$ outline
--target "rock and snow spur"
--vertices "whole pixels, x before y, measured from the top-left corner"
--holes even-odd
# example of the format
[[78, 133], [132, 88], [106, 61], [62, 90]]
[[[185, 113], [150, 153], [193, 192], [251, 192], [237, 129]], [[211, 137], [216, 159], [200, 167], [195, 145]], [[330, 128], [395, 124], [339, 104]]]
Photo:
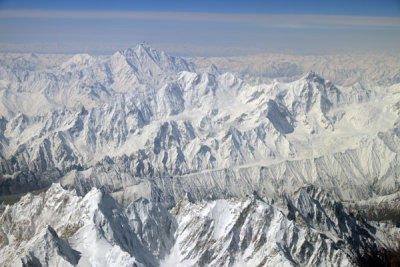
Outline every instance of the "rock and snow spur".
[[26, 264], [38, 262], [48, 266], [73, 266], [77, 265], [84, 266], [133, 266], [136, 262], [137, 266], [156, 266], [160, 256], [163, 257], [173, 242], [174, 221], [168, 211], [145, 200], [139, 200], [124, 209], [115, 200], [98, 189], [93, 189], [84, 197], [77, 196], [74, 192], [66, 191], [58, 184], [53, 184], [46, 192], [36, 196], [29, 194], [25, 195], [20, 201], [13, 205], [4, 207], [1, 216], [1, 264], [13, 263], [10, 265]]
[[370, 260], [369, 256], [379, 251], [374, 235], [379, 230], [367, 223], [359, 222], [340, 205], [323, 192], [313, 187], [300, 188], [293, 199], [283, 198], [276, 202], [263, 200], [256, 195], [250, 196], [244, 199], [223, 199], [193, 203], [187, 198], [181, 199], [174, 208], [169, 211], [160, 204], [142, 198], [132, 203], [126, 208], [121, 207], [114, 199], [98, 189], [93, 189], [83, 197], [77, 196], [75, 192], [65, 190], [58, 184], [53, 184], [47, 191], [38, 195], [27, 194], [18, 203], [3, 206], [0, 217], [0, 265], [5, 266], [35, 266], [41, 264], [45, 266], [136, 266], [227, 266], [273, 266], [277, 265], [294, 266], [328, 265], [343, 266], [355, 265]]
[[[141, 44], [135, 48], [117, 52], [109, 56], [76, 55], [36, 57], [29, 55], [8, 56], [1, 59], [0, 74], [0, 200], [10, 204], [22, 196], [20, 201], [10, 206], [1, 205], [0, 252], [2, 262], [18, 264], [127, 266], [224, 265], [322, 265], [331, 263], [336, 266], [356, 265], [372, 258], [379, 261], [381, 251], [396, 248], [397, 228], [399, 209], [397, 194], [400, 188], [400, 85], [375, 86], [357, 83], [348, 88], [340, 88], [312, 71], [294, 82], [250, 85], [231, 73], [222, 73], [212, 65], [207, 72], [197, 72], [195, 64]], [[33, 191], [47, 191], [39, 195], [25, 194]], [[326, 192], [330, 192], [335, 199], [329, 199]]]

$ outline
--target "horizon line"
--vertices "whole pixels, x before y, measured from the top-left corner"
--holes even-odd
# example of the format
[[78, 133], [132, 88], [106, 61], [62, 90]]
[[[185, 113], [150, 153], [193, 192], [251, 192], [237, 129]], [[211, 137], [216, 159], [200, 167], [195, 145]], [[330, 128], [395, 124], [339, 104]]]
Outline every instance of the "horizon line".
[[400, 17], [386, 16], [331, 15], [315, 14], [251, 14], [229, 13], [191, 12], [150, 11], [109, 11], [87, 10], [55, 10], [33, 9], [0, 9], [0, 19], [11, 19], [15, 18], [26, 19], [69, 19], [98, 20], [113, 20], [117, 19], [128, 20], [144, 20], [177, 21], [229, 22], [234, 23], [242, 22], [253, 23], [268, 23], [264, 26], [275, 27], [283, 27], [296, 28], [322, 26], [351, 26], [396, 27], [400, 27]]

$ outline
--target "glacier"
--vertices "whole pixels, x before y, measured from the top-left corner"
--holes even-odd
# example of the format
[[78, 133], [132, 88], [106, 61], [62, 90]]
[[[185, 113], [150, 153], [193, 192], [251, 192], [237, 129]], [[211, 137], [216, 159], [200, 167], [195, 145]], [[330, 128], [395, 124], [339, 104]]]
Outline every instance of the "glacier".
[[228, 72], [223, 73], [214, 66], [201, 71], [193, 62], [161, 52], [145, 44], [141, 44], [134, 48], [119, 51], [109, 56], [95, 56], [84, 54], [65, 56], [8, 55], [1, 57], [0, 74], [0, 200], [4, 202], [0, 209], [0, 251], [2, 263], [23, 264], [102, 266], [217, 266], [291, 265], [296, 266], [349, 266], [384, 260], [375, 255], [397, 249], [399, 214], [398, 196], [400, 177], [400, 83], [380, 85], [356, 83], [348, 87], [338, 86], [311, 71], [294, 81], [251, 84]]

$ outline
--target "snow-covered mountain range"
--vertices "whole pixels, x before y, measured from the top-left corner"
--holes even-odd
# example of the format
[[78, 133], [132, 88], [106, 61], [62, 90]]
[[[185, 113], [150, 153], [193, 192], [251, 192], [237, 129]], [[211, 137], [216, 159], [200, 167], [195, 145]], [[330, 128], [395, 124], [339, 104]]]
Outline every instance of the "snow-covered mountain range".
[[[312, 71], [295, 82], [250, 85], [230, 73], [222, 73], [211, 66], [206, 73], [197, 71], [195, 64], [143, 45], [107, 56], [76, 55], [72, 57], [59, 56], [56, 62], [65, 59], [62, 64], [37, 64], [34, 54], [2, 59], [0, 69], [0, 198], [8, 202], [30, 191], [50, 189], [38, 196], [26, 195], [18, 202], [0, 209], [0, 255], [3, 263], [56, 265], [151, 266], [225, 265], [229, 266], [284, 265], [356, 265], [369, 260], [379, 252], [396, 248], [397, 228], [389, 222], [386, 230], [361, 218], [378, 221], [377, 215], [392, 212], [384, 219], [400, 223], [397, 192], [400, 188], [400, 84], [381, 86], [359, 84], [341, 89]], [[370, 206], [376, 208], [375, 215], [368, 212]]]
[[13, 266], [35, 266], [39, 263], [49, 266], [219, 266], [329, 266], [349, 266], [367, 262], [382, 263], [374, 255], [379, 252], [379, 246], [385, 246], [388, 240], [384, 232], [365, 222], [360, 222], [344, 210], [343, 206], [321, 191], [312, 186], [301, 188], [294, 194], [293, 199], [285, 198], [274, 204], [261, 199], [256, 195], [240, 200], [227, 200], [223, 199], [193, 203], [187, 197], [180, 200], [170, 212], [160, 204], [141, 198], [123, 208], [112, 198], [99, 189], [93, 189], [84, 197], [79, 197], [73, 192], [66, 191], [58, 184], [53, 184], [46, 192], [36, 196], [29, 193], [14, 205], [3, 207], [0, 219], [1, 247], [0, 254], [3, 264], [9, 263]]

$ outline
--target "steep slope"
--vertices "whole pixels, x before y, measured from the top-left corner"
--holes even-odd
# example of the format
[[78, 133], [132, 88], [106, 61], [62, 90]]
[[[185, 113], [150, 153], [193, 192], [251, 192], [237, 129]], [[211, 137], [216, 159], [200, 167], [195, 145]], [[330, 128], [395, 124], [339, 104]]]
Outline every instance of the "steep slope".
[[47, 226], [36, 236], [24, 244], [24, 248], [26, 255], [19, 260], [14, 261], [12, 265], [15, 266], [39, 266], [43, 265], [50, 266], [75, 266], [78, 262], [80, 258], [79, 253], [71, 248], [68, 242], [58, 237], [58, 236], [54, 229], [51, 228], [51, 226]]
[[[388, 194], [398, 190], [398, 150], [396, 146], [398, 126], [392, 124], [398, 119], [396, 104], [399, 100], [398, 86], [393, 86], [379, 92], [359, 88], [347, 93], [341, 91], [328, 81], [311, 72], [300, 80], [289, 84], [277, 83], [252, 87], [228, 73], [216, 76], [208, 73], [181, 72], [176, 79], [159, 89], [111, 95], [109, 101], [99, 107], [55, 110], [43, 116], [28, 116], [20, 114], [8, 120], [3, 117], [0, 144], [2, 148], [0, 166], [2, 195], [14, 194], [42, 188], [60, 179], [66, 185], [76, 188], [80, 194], [88, 192], [92, 186], [104, 186], [111, 191], [122, 191], [128, 187], [146, 184], [152, 195], [172, 204], [187, 192], [200, 199], [208, 195], [219, 196], [242, 196], [257, 189], [260, 194], [271, 197], [285, 191], [291, 191], [305, 183], [315, 183], [323, 187], [334, 188], [345, 199], [364, 199], [376, 194]], [[241, 184], [240, 190], [231, 188], [230, 181]], [[160, 69], [165, 65], [160, 55], [160, 64]]]
[[[192, 204], [187, 201], [181, 201], [172, 211], [176, 216], [179, 224], [176, 243], [171, 254], [163, 263], [167, 266], [200, 266], [204, 265], [219, 266], [316, 266], [324, 265], [343, 266], [356, 265], [373, 259], [365, 257], [378, 251], [377, 242], [371, 234], [377, 229], [359, 222], [347, 214], [341, 205], [330, 199], [325, 193], [314, 187], [299, 188], [293, 199], [286, 198], [282, 203], [269, 204], [255, 196], [249, 198], [245, 201], [229, 200], [220, 200]], [[192, 235], [193, 231], [198, 234]]]
[[[266, 266], [283, 265], [295, 266], [302, 265], [327, 265], [343, 266], [356, 265], [370, 259], [367, 255], [373, 255], [381, 249], [381, 241], [373, 235], [381, 230], [357, 220], [346, 212], [341, 205], [333, 200], [322, 191], [314, 187], [300, 188], [293, 199], [285, 198], [275, 203], [271, 201], [266, 202], [255, 195], [244, 199], [229, 199], [191, 203], [188, 198], [180, 200], [176, 206], [169, 212], [162, 205], [141, 199], [124, 209], [100, 190], [94, 189], [84, 197], [79, 197], [55, 184], [46, 192], [36, 196], [28, 194], [17, 203], [2, 207], [0, 214], [0, 231], [1, 235], [0, 252], [0, 264], [4, 266], [25, 264], [71, 266], [160, 266], [225, 266], [262, 265]], [[374, 259], [379, 263], [378, 257]]]
[[192, 71], [193, 67], [183, 59], [174, 57], [158, 51], [145, 44], [139, 44], [135, 48], [117, 52], [111, 56], [93, 56], [86, 54], [77, 54], [58, 65], [53, 65], [35, 68], [36, 61], [29, 58], [24, 61], [6, 65], [0, 67], [0, 90], [1, 100], [0, 111], [3, 116], [10, 117], [20, 112], [29, 115], [42, 115], [56, 108], [65, 106], [69, 108], [76, 108], [82, 105], [88, 108], [100, 105], [110, 100], [115, 93], [150, 89], [157, 89], [172, 79], [181, 71]]
[[[10, 203], [23, 196], [15, 205], [0, 205], [0, 265], [121, 266], [197, 266], [290, 265], [297, 266], [324, 265], [347, 266], [368, 263], [383, 264], [384, 256], [396, 247], [400, 232], [397, 226], [399, 210], [397, 193], [400, 188], [400, 84], [383, 87], [356, 84], [349, 90], [342, 90], [312, 71], [290, 83], [276, 82], [252, 86], [230, 73], [223, 73], [212, 65], [206, 73], [195, 72], [192, 64], [142, 44], [135, 48], [117, 52], [110, 56], [92, 56], [84, 54], [54, 58], [49, 66], [34, 55], [9, 59], [11, 63], [0, 67], [0, 200]], [[24, 194], [33, 190], [46, 191], [38, 195]], [[56, 181], [72, 191], [65, 191]], [[374, 220], [368, 223], [363, 218]]]
[[[1, 214], [1, 248], [0, 252], [2, 265], [13, 262], [18, 263], [22, 257], [22, 262], [33, 262], [38, 261], [48, 266], [54, 264], [75, 265], [79, 262], [79, 266], [131, 266], [135, 263], [139, 266], [153, 266], [157, 264], [159, 257], [163, 257], [173, 242], [173, 237], [169, 232], [174, 230], [174, 221], [167, 211], [161, 207], [156, 207], [147, 201], [138, 201], [124, 210], [115, 200], [95, 188], [83, 198], [62, 189], [59, 184], [54, 184], [48, 191], [37, 196], [29, 194], [12, 206], [6, 206]], [[160, 239], [154, 240], [154, 235], [158, 235]]]

